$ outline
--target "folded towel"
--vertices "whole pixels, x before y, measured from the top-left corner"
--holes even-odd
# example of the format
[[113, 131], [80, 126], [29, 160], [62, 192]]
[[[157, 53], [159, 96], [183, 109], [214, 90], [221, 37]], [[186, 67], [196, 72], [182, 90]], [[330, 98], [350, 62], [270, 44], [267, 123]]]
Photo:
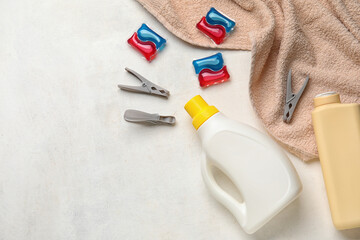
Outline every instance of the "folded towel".
[[[320, 0], [316, 1], [310, 0], [213, 0], [186, 1], [172, 0], [137, 0], [167, 28], [177, 36], [185, 41], [198, 46], [214, 48], [252, 50], [252, 64], [250, 80], [250, 96], [254, 109], [269, 133], [278, 141], [290, 151], [304, 160], [309, 160], [317, 157], [317, 150], [311, 122], [311, 116], [313, 97], [318, 94], [329, 91], [337, 91], [341, 96], [342, 102], [360, 102], [360, 2], [352, 0]], [[229, 38], [222, 44], [218, 46], [214, 44], [195, 27], [197, 22], [206, 14], [210, 7], [215, 8], [236, 21], [236, 28]], [[307, 75], [311, 76], [310, 81], [296, 108], [292, 120], [289, 124], [283, 122], [282, 118], [285, 100], [286, 80], [289, 69], [292, 69], [293, 90], [295, 94], [301, 87]]]

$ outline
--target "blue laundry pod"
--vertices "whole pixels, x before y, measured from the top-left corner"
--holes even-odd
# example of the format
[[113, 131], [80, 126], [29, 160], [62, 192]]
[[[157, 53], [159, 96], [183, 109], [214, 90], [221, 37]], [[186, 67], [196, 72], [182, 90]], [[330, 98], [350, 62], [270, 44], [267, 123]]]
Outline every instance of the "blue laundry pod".
[[206, 16], [206, 20], [209, 24], [214, 25], [220, 25], [224, 27], [227, 33], [228, 33], [233, 30], [235, 26], [235, 22], [226, 16], [219, 12], [214, 8], [212, 7], [209, 11]]
[[144, 42], [146, 41], [150, 41], [154, 43], [156, 47], [156, 49], [160, 50], [165, 46], [166, 42], [167, 41], [151, 29], [145, 24], [141, 24], [143, 25], [138, 29], [137, 34], [137, 35], [140, 40]]
[[204, 69], [210, 69], [214, 71], [218, 71], [223, 68], [224, 62], [224, 61], [221, 53], [217, 53], [217, 54], [206, 57], [205, 58], [197, 59], [193, 61], [193, 65], [195, 69], [196, 74], [198, 74]]

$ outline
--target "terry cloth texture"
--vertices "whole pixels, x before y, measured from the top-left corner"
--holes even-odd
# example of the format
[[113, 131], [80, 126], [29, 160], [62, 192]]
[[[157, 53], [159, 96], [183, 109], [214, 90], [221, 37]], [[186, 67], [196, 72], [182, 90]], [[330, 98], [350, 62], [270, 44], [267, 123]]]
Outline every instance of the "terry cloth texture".
[[[355, 0], [282, 0], [216, 0], [183, 1], [177, 0], [137, 0], [169, 30], [177, 36], [190, 44], [212, 48], [252, 50], [252, 63], [250, 81], [250, 96], [254, 109], [268, 131], [273, 137], [290, 151], [304, 160], [312, 159], [317, 157], [316, 144], [311, 122], [311, 112], [313, 108], [313, 99], [315, 95], [329, 91], [335, 91], [339, 93], [343, 103], [360, 102], [360, 2]], [[235, 31], [226, 39], [224, 43], [218, 46], [213, 43], [195, 27], [198, 21], [206, 14], [210, 7], [215, 8], [236, 21]], [[298, 103], [290, 124], [284, 123], [282, 119], [285, 101], [286, 81], [289, 69], [292, 69], [292, 86], [294, 94], [299, 90], [309, 74], [310, 78], [307, 88]]]

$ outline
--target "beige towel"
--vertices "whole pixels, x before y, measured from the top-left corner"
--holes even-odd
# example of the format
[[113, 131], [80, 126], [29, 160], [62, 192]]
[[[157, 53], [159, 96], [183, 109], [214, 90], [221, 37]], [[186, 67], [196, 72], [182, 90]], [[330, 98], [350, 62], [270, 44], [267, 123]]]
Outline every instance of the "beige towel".
[[[281, 1], [269, 0], [202, 0], [198, 1], [164, 0], [137, 0], [172, 32], [181, 39], [195, 45], [214, 48], [252, 50], [252, 66], [250, 80], [250, 92], [251, 100], [257, 114], [270, 134], [290, 151], [304, 160], [312, 159], [317, 157], [317, 151], [311, 123], [311, 116], [313, 97], [317, 94], [332, 90], [340, 93], [343, 102], [360, 102], [360, 3], [355, 0], [285, 0]], [[228, 39], [221, 45], [217, 46], [196, 29], [195, 25], [207, 12], [212, 6], [236, 21], [236, 29]], [[282, 119], [285, 97], [287, 73], [291, 67], [293, 74], [293, 89], [295, 93], [299, 90], [308, 73], [310, 77], [309, 84], [298, 104], [290, 124], [283, 123]]]

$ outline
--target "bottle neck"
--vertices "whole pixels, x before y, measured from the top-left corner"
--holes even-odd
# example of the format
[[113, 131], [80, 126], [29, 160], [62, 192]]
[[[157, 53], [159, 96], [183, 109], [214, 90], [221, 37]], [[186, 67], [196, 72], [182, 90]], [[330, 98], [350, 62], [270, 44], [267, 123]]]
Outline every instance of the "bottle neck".
[[227, 127], [223, 124], [220, 123], [223, 123], [226, 119], [226, 118], [221, 112], [217, 112], [204, 122], [197, 130], [197, 132], [202, 142], [209, 138], [217, 132], [222, 129]]
[[338, 103], [341, 103], [340, 99], [339, 94], [338, 94], [334, 92], [326, 92], [328, 93], [323, 93], [316, 96], [315, 95], [314, 102], [314, 106], [315, 108], [323, 105]]

